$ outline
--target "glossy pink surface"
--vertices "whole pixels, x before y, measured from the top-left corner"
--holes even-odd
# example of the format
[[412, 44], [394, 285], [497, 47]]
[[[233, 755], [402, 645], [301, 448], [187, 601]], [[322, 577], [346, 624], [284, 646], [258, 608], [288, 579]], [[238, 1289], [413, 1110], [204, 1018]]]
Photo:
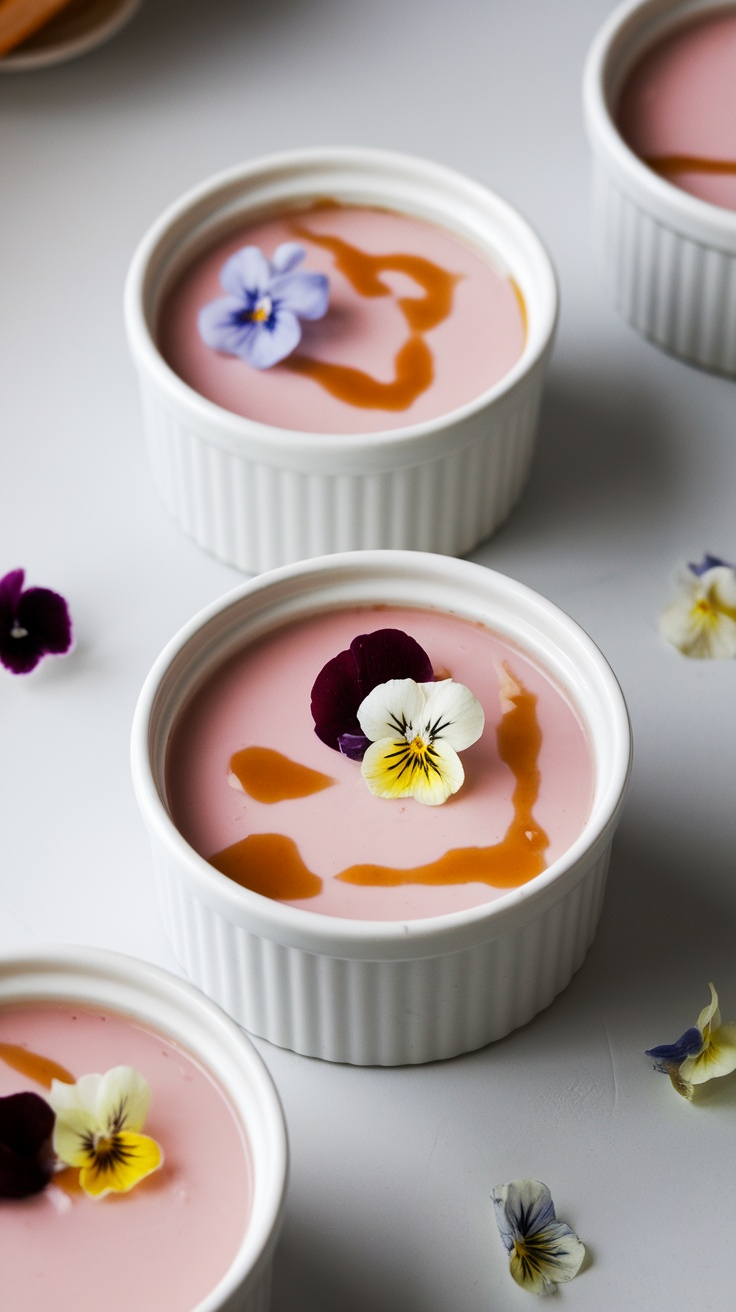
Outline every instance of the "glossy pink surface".
[[[439, 612], [385, 607], [330, 611], [275, 631], [213, 674], [186, 707], [174, 729], [167, 756], [167, 795], [173, 819], [192, 846], [205, 858], [251, 833], [281, 833], [294, 839], [307, 866], [325, 880], [321, 894], [292, 904], [330, 915], [382, 920], [426, 917], [484, 903], [506, 892], [479, 883], [448, 887], [412, 885], [390, 888], [365, 888], [338, 882], [333, 876], [356, 861], [408, 867], [435, 860], [450, 848], [500, 842], [512, 817], [513, 775], [498, 755], [495, 727], [501, 716], [500, 688], [506, 668], [538, 697], [537, 712], [543, 736], [540, 758], [541, 790], [533, 816], [549, 835], [548, 863], [562, 854], [580, 833], [589, 814], [594, 784], [594, 769], [586, 733], [570, 701], [548, 675], [513, 645], [484, 627]], [[372, 796], [360, 775], [360, 765], [325, 746], [315, 735], [310, 709], [310, 689], [319, 670], [358, 634], [386, 627], [400, 628], [415, 637], [430, 656], [435, 673], [447, 673], [470, 688], [483, 705], [487, 724], [481, 739], [461, 755], [467, 779], [460, 792], [439, 807], [426, 807], [413, 800], [385, 800]], [[336, 785], [310, 797], [271, 804], [255, 802], [228, 778], [230, 756], [247, 745], [273, 747], [300, 763], [335, 777]]]
[[304, 324], [300, 351], [312, 357], [358, 368], [386, 382], [394, 376], [394, 356], [407, 339], [407, 325], [397, 303], [398, 296], [419, 297], [421, 288], [406, 273], [390, 272], [381, 275], [392, 294], [369, 298], [359, 295], [335, 267], [333, 254], [293, 233], [288, 217], [270, 219], [241, 230], [202, 256], [185, 272], [161, 308], [157, 342], [168, 364], [194, 389], [226, 409], [273, 426], [310, 432], [349, 433], [383, 431], [446, 415], [487, 390], [510, 370], [523, 350], [525, 327], [517, 294], [509, 278], [453, 234], [419, 219], [378, 209], [341, 207], [300, 213], [300, 220], [315, 232], [338, 236], [372, 254], [405, 253], [423, 256], [459, 277], [450, 317], [429, 332], [426, 339], [433, 355], [435, 376], [428, 390], [403, 411], [364, 409], [336, 399], [312, 379], [292, 373], [281, 364], [265, 371], [254, 370], [237, 358], [218, 353], [203, 344], [196, 329], [199, 308], [223, 295], [218, 276], [226, 259], [246, 244], [256, 244], [270, 257], [281, 242], [299, 240], [307, 252], [302, 268], [326, 273], [330, 280], [330, 307], [324, 320]]
[[[0, 1007], [0, 1042], [21, 1045], [62, 1065], [77, 1077], [126, 1063], [140, 1071], [152, 1087], [152, 1103], [144, 1129], [164, 1148], [164, 1166], [125, 1195], [112, 1195], [96, 1200], [52, 1186], [39, 1195], [20, 1201], [0, 1200], [0, 1303], [11, 1312], [189, 1312], [225, 1275], [243, 1238], [251, 1203], [250, 1163], [241, 1130], [222, 1092], [195, 1060], [167, 1039], [116, 1014], [55, 1003]], [[0, 1097], [26, 1088], [44, 1096], [44, 1089], [0, 1060]]]
[[624, 85], [618, 108], [618, 125], [625, 140], [641, 158], [676, 156], [693, 157], [704, 160], [733, 162], [732, 173], [703, 172], [682, 167], [666, 175], [669, 181], [695, 196], [727, 209], [736, 209], [736, 9], [732, 7], [687, 21], [652, 49], [637, 64]]

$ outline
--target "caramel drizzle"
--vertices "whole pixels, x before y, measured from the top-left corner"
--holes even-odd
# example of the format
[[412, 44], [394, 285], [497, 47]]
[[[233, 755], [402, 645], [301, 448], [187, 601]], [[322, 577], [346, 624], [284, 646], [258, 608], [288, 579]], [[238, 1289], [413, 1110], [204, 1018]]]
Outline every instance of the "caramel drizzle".
[[267, 747], [251, 746], [236, 752], [230, 759], [230, 769], [248, 795], [259, 802], [268, 804], [310, 796], [331, 786], [336, 782], [334, 778], [293, 761], [278, 751]]
[[412, 278], [424, 292], [423, 297], [399, 297], [397, 303], [411, 332], [394, 359], [394, 379], [383, 381], [360, 369], [318, 360], [300, 353], [294, 354], [283, 362], [284, 367], [311, 378], [337, 399], [358, 408], [400, 411], [408, 409], [419, 396], [429, 388], [434, 378], [434, 361], [424, 336], [448, 317], [452, 309], [455, 286], [461, 277], [443, 269], [432, 261], [420, 256], [402, 253], [370, 254], [336, 236], [314, 232], [302, 222], [294, 221], [290, 226], [294, 235], [331, 251], [337, 268], [361, 297], [372, 298], [392, 295], [391, 288], [379, 277], [384, 272], [399, 272]]
[[[481, 883], [500, 888], [518, 887], [545, 870], [544, 854], [549, 844], [548, 834], [534, 821], [533, 809], [539, 797], [540, 777], [538, 761], [543, 737], [536, 712], [537, 698], [507, 673], [506, 708], [496, 731], [499, 754], [514, 776], [513, 817], [504, 837], [497, 845], [451, 849], [436, 861], [412, 868], [396, 868], [370, 864], [355, 864], [335, 876], [342, 882], [363, 886], [390, 887], [412, 884], [439, 886]], [[305, 866], [294, 840], [278, 834], [252, 834], [208, 858], [215, 868], [241, 886], [277, 900], [299, 900], [316, 896], [322, 889], [324, 881]]]
[[665, 177], [680, 173], [693, 173], [713, 175], [736, 175], [736, 160], [710, 159], [704, 157], [685, 155], [645, 156], [644, 161], [654, 172]]
[[64, 1083], [75, 1084], [75, 1077], [61, 1065], [50, 1059], [35, 1053], [20, 1045], [0, 1042], [0, 1060], [27, 1078], [36, 1082], [47, 1088], [51, 1087], [52, 1080], [56, 1079]]

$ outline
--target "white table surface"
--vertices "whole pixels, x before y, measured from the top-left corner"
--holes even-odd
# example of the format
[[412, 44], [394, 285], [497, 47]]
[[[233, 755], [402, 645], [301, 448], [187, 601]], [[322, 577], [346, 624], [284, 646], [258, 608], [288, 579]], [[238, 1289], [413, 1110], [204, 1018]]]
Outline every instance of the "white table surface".
[[632, 785], [615, 846], [601, 926], [585, 964], [561, 998], [523, 1030], [478, 1053], [421, 1069], [353, 1069], [305, 1059], [256, 1041], [282, 1096], [291, 1138], [292, 1170], [286, 1221], [275, 1264], [273, 1312], [509, 1312], [532, 1305], [510, 1279], [488, 1201], [491, 1188], [517, 1176], [540, 1177], [588, 1246], [589, 1264], [559, 1296], [569, 1309], [733, 1309], [736, 1076], [705, 1086], [696, 1106], [679, 1099], [642, 1053], [693, 1024], [715, 980], [726, 1020], [736, 1017], [735, 932], [734, 663], [689, 662], [660, 639], [655, 624], [677, 563], [711, 552], [736, 557], [734, 384], [667, 357], [620, 322], [598, 285], [588, 226], [588, 158], [580, 111], [580, 75], [586, 47], [609, 9], [608, 0], [444, 0], [209, 0], [147, 0], [129, 27], [105, 48], [55, 70], [0, 78], [0, 208], [2, 428], [0, 574], [23, 565], [29, 583], [55, 588], [69, 597], [76, 633], [76, 651], [21, 680], [0, 670], [0, 951], [57, 941], [110, 947], [179, 970], [157, 919], [147, 841], [132, 793], [128, 763], [130, 717], [145, 674], [166, 640], [200, 607], [241, 581], [238, 572], [206, 556], [171, 522], [154, 493], [146, 464], [137, 389], [122, 330], [121, 295], [126, 266], [142, 230], [182, 191], [220, 168], [272, 150], [318, 144], [376, 145], [426, 155], [475, 176], [518, 206], [542, 234], [560, 273], [562, 311], [531, 482], [510, 522], [472, 557], [545, 593], [585, 627], [612, 663], [630, 705], [636, 752]]

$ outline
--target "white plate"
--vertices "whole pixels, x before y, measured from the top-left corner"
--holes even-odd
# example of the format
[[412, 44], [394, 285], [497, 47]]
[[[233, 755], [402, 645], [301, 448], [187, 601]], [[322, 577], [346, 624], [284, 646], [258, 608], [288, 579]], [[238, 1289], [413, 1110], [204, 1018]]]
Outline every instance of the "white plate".
[[0, 73], [32, 71], [70, 60], [91, 50], [107, 41], [127, 23], [139, 7], [140, 0], [74, 0], [69, 7], [60, 11], [57, 15], [19, 46], [0, 58]]

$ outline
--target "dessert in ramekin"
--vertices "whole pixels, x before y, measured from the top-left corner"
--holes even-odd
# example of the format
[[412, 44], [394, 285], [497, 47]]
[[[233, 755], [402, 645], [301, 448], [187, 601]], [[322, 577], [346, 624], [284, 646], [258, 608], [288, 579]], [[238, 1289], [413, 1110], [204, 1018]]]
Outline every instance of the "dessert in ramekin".
[[[80, 1312], [129, 1312], [129, 1308], [154, 1306], [162, 1312], [260, 1312], [268, 1306], [272, 1257], [281, 1221], [287, 1166], [286, 1134], [278, 1097], [258, 1054], [233, 1022], [191, 986], [147, 964], [108, 952], [70, 947], [38, 949], [0, 960], [0, 1207], [3, 1229], [3, 1286], [16, 1312], [35, 1312], [39, 1306], [75, 1307]], [[48, 1117], [51, 1138], [32, 1149], [40, 1112]]]
[[736, 375], [736, 142], [733, 61], [736, 50], [736, 5], [694, 0], [629, 0], [614, 11], [595, 39], [588, 56], [584, 79], [584, 111], [594, 164], [594, 227], [602, 268], [617, 308], [635, 328], [660, 346], [694, 364]]
[[[551, 1002], [583, 961], [600, 913], [611, 843], [628, 779], [631, 746], [627, 713], [618, 684], [600, 652], [572, 620], [528, 588], [474, 564], [420, 552], [353, 552], [307, 561], [256, 578], [202, 612], [172, 640], [153, 667], [139, 699], [132, 736], [132, 767], [137, 798], [151, 839], [162, 914], [177, 957], [193, 980], [250, 1031], [303, 1054], [358, 1064], [422, 1063], [477, 1048], [521, 1025]], [[393, 706], [388, 745], [365, 718], [369, 701], [388, 691], [435, 708], [430, 713]], [[395, 760], [409, 771], [398, 787], [380, 782]]]
[[[147, 232], [133, 259], [125, 291], [128, 340], [140, 380], [150, 457], [156, 486], [177, 522], [207, 550], [246, 571], [256, 571], [332, 551], [390, 547], [462, 553], [494, 531], [518, 500], [532, 459], [539, 399], [557, 316], [556, 278], [542, 245], [522, 217], [485, 187], [431, 162], [374, 150], [322, 149], [266, 157], [217, 176], [184, 196]], [[315, 301], [317, 280], [327, 278], [329, 303]], [[272, 360], [271, 345], [282, 336], [289, 354]]]

